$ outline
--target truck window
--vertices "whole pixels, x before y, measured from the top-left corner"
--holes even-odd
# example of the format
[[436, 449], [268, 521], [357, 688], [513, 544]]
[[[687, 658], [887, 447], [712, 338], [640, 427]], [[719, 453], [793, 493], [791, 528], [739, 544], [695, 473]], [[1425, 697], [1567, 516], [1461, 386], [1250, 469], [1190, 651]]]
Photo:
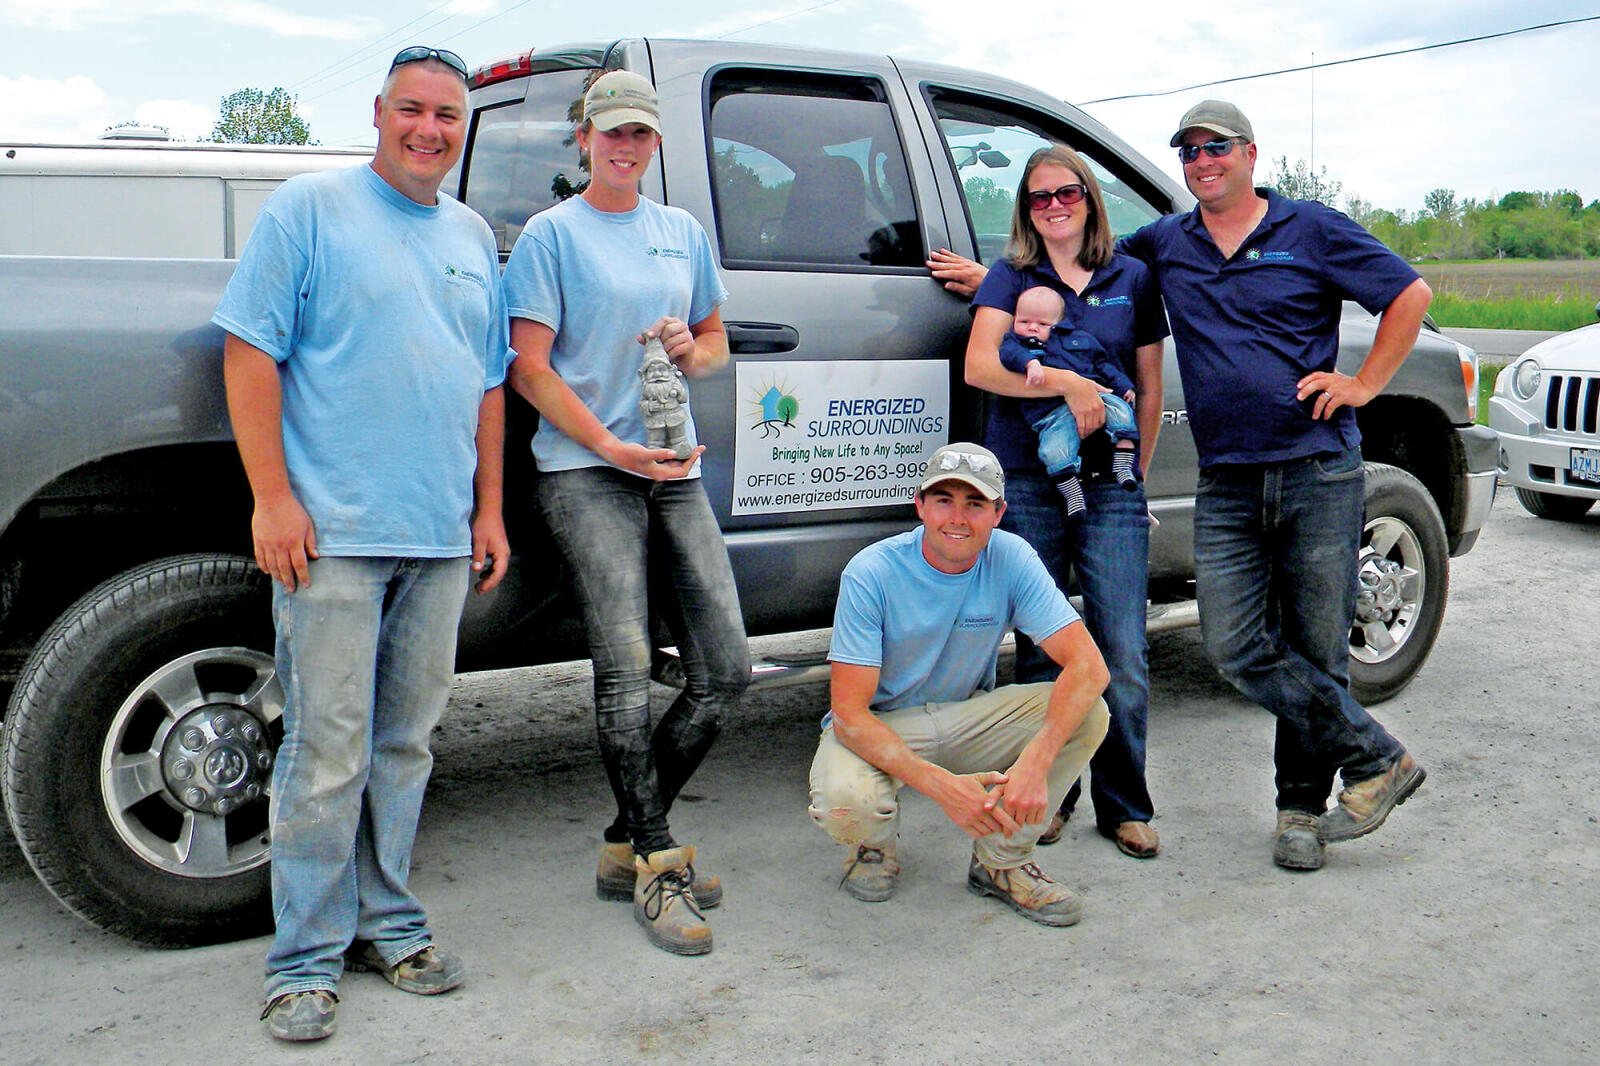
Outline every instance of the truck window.
[[1028, 159], [1036, 149], [1063, 142], [1080, 154], [1091, 167], [1101, 188], [1113, 234], [1122, 236], [1159, 217], [1162, 211], [1107, 164], [1115, 157], [1057, 119], [994, 100], [930, 89], [929, 95], [950, 160], [955, 169], [980, 260], [987, 265], [1002, 257], [1008, 241], [1015, 194]]
[[464, 201], [484, 216], [493, 230], [502, 258], [507, 256], [530, 216], [582, 191], [589, 181], [586, 166], [579, 163], [574, 127], [581, 116], [581, 100], [593, 71], [584, 69], [550, 71], [530, 77], [525, 99], [482, 110], [476, 117]]
[[921, 267], [925, 255], [902, 143], [881, 84], [874, 79], [799, 75], [769, 71], [720, 71], [711, 85], [711, 162], [717, 231], [725, 264], [791, 266], [801, 270], [811, 264], [890, 268]]

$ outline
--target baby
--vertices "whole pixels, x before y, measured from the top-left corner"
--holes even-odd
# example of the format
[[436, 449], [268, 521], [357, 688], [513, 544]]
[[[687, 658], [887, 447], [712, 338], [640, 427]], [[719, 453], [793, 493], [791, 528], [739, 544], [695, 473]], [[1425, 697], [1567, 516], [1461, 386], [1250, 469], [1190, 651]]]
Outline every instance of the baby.
[[[1090, 332], [1059, 324], [1065, 313], [1065, 302], [1059, 293], [1043, 285], [1024, 290], [1017, 299], [1012, 332], [1003, 339], [999, 348], [1000, 361], [1007, 369], [1025, 374], [1028, 385], [1043, 385], [1043, 367], [1069, 370], [1114, 391], [1100, 396], [1106, 411], [1105, 431], [1113, 441], [1112, 472], [1120, 486], [1132, 492], [1137, 486], [1135, 471], [1139, 437], [1132, 406], [1136, 394], [1130, 378]], [[1067, 517], [1075, 517], [1087, 510], [1078, 474], [1080, 438], [1075, 418], [1063, 398], [1021, 400], [1022, 412], [1039, 437], [1038, 456], [1065, 500]]]

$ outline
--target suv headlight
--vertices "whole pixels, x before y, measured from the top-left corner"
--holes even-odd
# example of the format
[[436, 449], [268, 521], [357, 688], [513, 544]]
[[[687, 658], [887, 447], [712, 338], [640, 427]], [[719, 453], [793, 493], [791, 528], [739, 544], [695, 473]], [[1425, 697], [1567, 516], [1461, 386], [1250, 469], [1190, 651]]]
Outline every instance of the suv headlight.
[[1516, 396], [1525, 401], [1530, 400], [1535, 396], [1541, 380], [1541, 367], [1534, 359], [1524, 359], [1514, 369], [1512, 379], [1513, 390]]

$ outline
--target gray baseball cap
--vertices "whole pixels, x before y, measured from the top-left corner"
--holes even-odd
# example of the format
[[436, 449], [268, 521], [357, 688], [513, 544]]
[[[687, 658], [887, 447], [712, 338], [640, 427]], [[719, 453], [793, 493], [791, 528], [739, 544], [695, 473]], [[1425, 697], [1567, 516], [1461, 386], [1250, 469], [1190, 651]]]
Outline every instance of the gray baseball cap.
[[637, 123], [647, 126], [659, 134], [661, 130], [659, 103], [654, 87], [647, 79], [631, 71], [616, 70], [604, 74], [591, 85], [584, 97], [583, 118], [599, 130], [611, 130], [628, 123]]
[[959, 481], [975, 488], [989, 500], [1004, 499], [1004, 473], [998, 458], [989, 450], [973, 443], [956, 442], [945, 445], [936, 450], [928, 460], [918, 489], [921, 493], [937, 483], [952, 480]]
[[1180, 121], [1178, 129], [1169, 142], [1170, 147], [1179, 147], [1186, 132], [1195, 128], [1205, 129], [1227, 137], [1241, 137], [1249, 142], [1254, 143], [1253, 130], [1249, 121], [1236, 105], [1218, 100], [1204, 100], [1187, 111]]

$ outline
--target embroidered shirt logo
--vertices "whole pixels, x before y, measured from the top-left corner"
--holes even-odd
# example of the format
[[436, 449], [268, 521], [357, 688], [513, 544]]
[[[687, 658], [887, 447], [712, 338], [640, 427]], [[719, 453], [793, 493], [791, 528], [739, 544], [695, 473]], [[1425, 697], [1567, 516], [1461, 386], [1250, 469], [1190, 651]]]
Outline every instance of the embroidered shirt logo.
[[1253, 248], [1247, 251], [1246, 256], [1247, 259], [1253, 261], [1261, 259], [1261, 252], [1257, 249]]
[[985, 629], [992, 628], [998, 625], [998, 619], [993, 615], [962, 618], [957, 621], [957, 629]]
[[1101, 303], [1100, 297], [1092, 295], [1087, 297], [1084, 302], [1090, 307], [1099, 307]]
[[446, 263], [443, 269], [443, 273], [446, 278], [453, 281], [469, 281], [487, 289], [486, 279], [478, 272]]
[[685, 250], [669, 248], [659, 248], [655, 246], [648, 246], [646, 252], [647, 256], [682, 260], [686, 260], [690, 257]]

